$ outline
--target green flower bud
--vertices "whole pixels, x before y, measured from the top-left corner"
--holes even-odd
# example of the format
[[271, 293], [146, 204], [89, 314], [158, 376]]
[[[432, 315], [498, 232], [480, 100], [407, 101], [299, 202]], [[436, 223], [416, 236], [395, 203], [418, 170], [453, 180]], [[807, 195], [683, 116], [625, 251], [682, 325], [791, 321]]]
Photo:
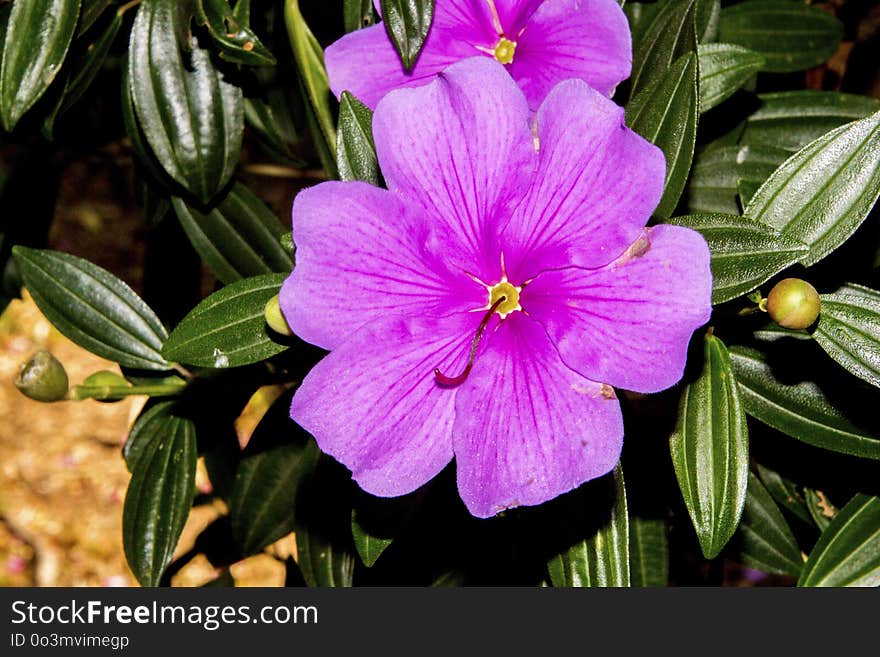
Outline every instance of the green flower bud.
[[777, 283], [773, 288], [767, 298], [766, 309], [770, 317], [780, 326], [792, 329], [804, 329], [812, 325], [816, 320], [820, 311], [820, 298], [815, 288], [808, 282], [795, 278], [787, 278]]
[[270, 328], [280, 334], [287, 336], [292, 336], [293, 334], [284, 317], [280, 307], [279, 296], [275, 294], [266, 304], [264, 310], [265, 319]]
[[20, 372], [14, 383], [19, 390], [26, 396], [37, 401], [50, 402], [64, 399], [68, 391], [68, 376], [62, 364], [48, 351], [40, 350], [21, 366]]

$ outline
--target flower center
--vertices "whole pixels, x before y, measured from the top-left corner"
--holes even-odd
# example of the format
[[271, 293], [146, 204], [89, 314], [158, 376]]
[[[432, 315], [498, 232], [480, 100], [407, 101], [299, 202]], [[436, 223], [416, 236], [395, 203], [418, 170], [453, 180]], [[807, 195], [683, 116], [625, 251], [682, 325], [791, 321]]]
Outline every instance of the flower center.
[[502, 36], [495, 46], [493, 53], [495, 59], [499, 62], [506, 65], [512, 63], [517, 45], [516, 42], [508, 40], [508, 39]]
[[[522, 288], [513, 285], [504, 279], [502, 281], [489, 288], [489, 307], [495, 307], [495, 311], [504, 319], [509, 314], [515, 311], [522, 311], [519, 301], [519, 296]], [[504, 299], [496, 306], [494, 305], [502, 298]]]

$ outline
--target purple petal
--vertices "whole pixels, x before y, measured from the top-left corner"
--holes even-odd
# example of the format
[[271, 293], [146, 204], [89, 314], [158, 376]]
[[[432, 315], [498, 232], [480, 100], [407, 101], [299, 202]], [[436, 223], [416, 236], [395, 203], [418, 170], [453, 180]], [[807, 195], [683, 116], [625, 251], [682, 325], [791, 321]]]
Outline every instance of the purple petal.
[[390, 93], [375, 110], [373, 128], [380, 165], [389, 189], [407, 201], [422, 207], [430, 220], [461, 243], [460, 250], [446, 254], [486, 282], [500, 276], [499, 249], [497, 243], [498, 225], [507, 219], [525, 192], [536, 162], [532, 134], [529, 127], [529, 111], [522, 93], [500, 64], [487, 58], [471, 58], [451, 66], [432, 83], [417, 89], [403, 89]]
[[516, 54], [509, 70], [525, 92], [531, 106], [536, 109], [541, 101], [557, 83], [570, 78], [582, 79], [595, 89], [608, 96], [612, 95], [617, 84], [629, 77], [632, 63], [631, 35], [626, 17], [616, 0], [546, 0], [531, 16], [517, 42]]
[[461, 273], [453, 274], [439, 258], [449, 248], [430, 228], [419, 211], [407, 208], [391, 192], [358, 182], [326, 182], [300, 192], [293, 205], [293, 238], [297, 248], [295, 268], [282, 287], [280, 298], [282, 310], [293, 331], [304, 340], [327, 349], [333, 349], [347, 340], [353, 331], [366, 323], [390, 314], [399, 316], [444, 315], [459, 309], [468, 310], [485, 306], [487, 290]]
[[536, 114], [541, 159], [532, 186], [505, 230], [503, 242], [511, 280], [527, 280], [543, 269], [573, 265], [590, 268], [602, 266], [616, 258], [635, 240], [661, 198], [665, 177], [665, 160], [662, 151], [625, 126], [623, 109], [580, 80], [569, 80], [555, 87]]
[[[512, 40], [516, 40], [518, 35], [538, 8], [544, 3], [544, 0], [494, 0], [494, 5], [496, 9], [501, 26], [506, 36]], [[491, 6], [489, 1], [483, 0], [484, 4]], [[564, 18], [568, 21], [568, 16]]]
[[709, 249], [701, 235], [687, 228], [661, 225], [651, 228], [617, 261], [597, 271], [571, 268], [541, 273], [524, 291], [521, 300], [524, 310], [545, 326], [566, 364], [586, 377], [618, 387], [646, 393], [659, 391], [676, 383], [683, 374], [689, 339], [693, 331], [708, 321], [711, 311], [711, 278]]
[[451, 316], [440, 321], [423, 319], [383, 319], [366, 326], [320, 362], [305, 378], [292, 400], [291, 417], [314, 436], [319, 447], [349, 468], [353, 477], [364, 490], [377, 496], [395, 496], [411, 492], [435, 476], [452, 458], [452, 431], [456, 390], [440, 388], [435, 382], [433, 370], [437, 366], [447, 372], [462, 369], [473, 333], [480, 318], [475, 314], [464, 313]]
[[520, 313], [513, 313], [490, 338], [486, 349], [477, 359], [470, 377], [457, 391], [454, 442], [459, 492], [470, 512], [477, 517], [489, 517], [508, 507], [539, 504], [608, 472], [619, 459], [623, 435], [622, 414], [612, 389], [582, 377], [566, 367], [541, 326]]

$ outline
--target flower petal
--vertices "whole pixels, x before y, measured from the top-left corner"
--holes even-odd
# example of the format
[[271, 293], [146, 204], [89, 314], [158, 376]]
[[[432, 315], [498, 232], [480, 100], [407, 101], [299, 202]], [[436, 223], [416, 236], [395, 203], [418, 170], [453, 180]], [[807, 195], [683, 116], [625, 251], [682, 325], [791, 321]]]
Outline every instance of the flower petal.
[[429, 226], [419, 211], [407, 208], [391, 192], [358, 182], [326, 182], [299, 192], [293, 207], [293, 238], [297, 248], [295, 268], [282, 287], [280, 301], [283, 312], [293, 331], [302, 339], [326, 349], [333, 349], [347, 340], [353, 331], [376, 318], [391, 314], [399, 316], [444, 315], [457, 309], [468, 310], [485, 306], [487, 290], [461, 274], [452, 274], [439, 257], [449, 248]]
[[373, 128], [380, 165], [389, 189], [407, 201], [420, 205], [432, 221], [460, 241], [461, 250], [446, 255], [490, 284], [501, 275], [497, 240], [499, 223], [507, 219], [527, 189], [536, 160], [529, 123], [529, 111], [522, 93], [500, 63], [479, 56], [452, 65], [426, 87], [393, 91], [378, 106], [374, 116]]
[[617, 84], [629, 77], [632, 63], [632, 52], [629, 26], [625, 15], [616, 0], [547, 0], [531, 15], [517, 43], [516, 55], [511, 65], [511, 73], [525, 92], [531, 106], [534, 110], [556, 84], [571, 77], [580, 79], [607, 96], [612, 95]]
[[648, 229], [620, 259], [597, 271], [571, 268], [541, 273], [525, 290], [520, 300], [529, 314], [544, 325], [567, 365], [587, 377], [619, 387], [640, 392], [656, 392], [675, 384], [683, 374], [689, 339], [693, 331], [708, 321], [711, 311], [711, 278], [709, 249], [701, 235], [687, 228], [661, 225]]
[[479, 316], [464, 313], [445, 318], [442, 322], [425, 319], [384, 319], [365, 327], [320, 362], [305, 378], [292, 400], [291, 417], [314, 436], [319, 447], [349, 468], [353, 477], [364, 490], [377, 496], [397, 496], [413, 491], [436, 475], [452, 458], [452, 431], [456, 390], [440, 388], [435, 382], [433, 371], [435, 367], [450, 371], [462, 369]]
[[565, 366], [541, 325], [516, 312], [505, 320], [476, 361], [470, 376], [457, 392], [454, 444], [459, 492], [470, 512], [477, 517], [487, 517], [513, 506], [540, 504], [609, 471], [619, 459], [623, 435], [622, 413], [612, 389], [582, 377]]
[[580, 80], [569, 80], [556, 86], [538, 110], [537, 127], [540, 146], [540, 159], [533, 185], [504, 231], [504, 249], [511, 280], [527, 280], [543, 269], [572, 265], [590, 268], [602, 266], [616, 258], [635, 240], [662, 196], [665, 174], [665, 160], [662, 151], [625, 126], [623, 109]]
[[[496, 9], [501, 26], [505, 34], [511, 39], [515, 40], [521, 31], [538, 8], [543, 4], [545, 0], [494, 0], [494, 5]], [[482, 0], [487, 6], [491, 6], [489, 1]]]

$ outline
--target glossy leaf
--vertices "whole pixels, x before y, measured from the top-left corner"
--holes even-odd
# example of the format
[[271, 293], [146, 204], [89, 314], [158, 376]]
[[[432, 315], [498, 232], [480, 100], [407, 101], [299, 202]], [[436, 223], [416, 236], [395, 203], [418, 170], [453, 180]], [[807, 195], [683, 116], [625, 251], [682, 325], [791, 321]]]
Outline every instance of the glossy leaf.
[[276, 65], [276, 59], [245, 21], [239, 20], [231, 9], [227, 0], [196, 0], [195, 6], [197, 23], [204, 26], [219, 49], [220, 57], [231, 62], [248, 65]]
[[631, 585], [635, 587], [664, 587], [668, 585], [669, 573], [669, 550], [667, 534], [667, 525], [664, 520], [655, 518], [648, 519], [631, 516], [629, 520], [629, 542]]
[[285, 274], [269, 274], [244, 279], [230, 284], [201, 301], [175, 328], [162, 347], [162, 353], [168, 358], [187, 364], [220, 369], [239, 366], [261, 361], [287, 349], [288, 345], [276, 341], [276, 337], [266, 325], [263, 309], [270, 298], [277, 294], [284, 279]]
[[793, 264], [806, 252], [806, 246], [774, 230], [747, 218], [720, 214], [699, 214], [672, 218], [669, 222], [692, 228], [700, 232], [709, 244], [713, 279], [713, 303], [722, 303], [752, 291], [780, 271]]
[[689, 53], [680, 58], [661, 76], [629, 102], [626, 109], [627, 124], [635, 131], [662, 149], [665, 155], [667, 171], [663, 197], [654, 212], [656, 216], [663, 218], [669, 217], [675, 209], [688, 177], [694, 152], [698, 115], [698, 66], [696, 53]]
[[13, 250], [20, 273], [36, 304], [51, 323], [69, 339], [95, 354], [129, 367], [150, 370], [166, 370], [171, 365], [159, 354], [167, 332], [155, 314], [129, 286], [109, 272], [79, 257], [51, 250], [39, 250], [16, 246]]
[[337, 549], [319, 533], [305, 528], [296, 532], [296, 539], [298, 563], [306, 583], [312, 587], [348, 587], [352, 585], [353, 573], [355, 565], [355, 557], [350, 552]]
[[685, 55], [697, 51], [696, 13], [698, 4], [707, 4], [707, 0], [672, 0], [659, 5], [650, 22], [638, 40], [634, 42], [633, 63], [630, 77], [631, 97], [634, 98], [667, 73], [676, 61]]
[[290, 393], [280, 397], [261, 420], [243, 452], [229, 499], [229, 511], [233, 537], [244, 556], [258, 553], [272, 543], [290, 533], [295, 527], [296, 500], [300, 482], [313, 470], [319, 455], [317, 446], [302, 429], [289, 419]]
[[670, 448], [675, 472], [683, 497], [705, 557], [711, 559], [718, 555], [737, 528], [744, 504], [748, 480], [748, 433], [745, 416], [727, 348], [716, 336], [707, 333], [704, 345], [705, 364], [699, 378], [685, 386], [681, 397], [677, 425], [670, 439]]
[[625, 486], [622, 467], [618, 464], [613, 472], [614, 492], [610, 516], [588, 536], [548, 561], [548, 570], [552, 584], [556, 587], [625, 587], [630, 585], [629, 527]]
[[80, 0], [27, 0], [13, 3], [6, 32], [0, 66], [0, 118], [6, 131], [11, 131], [22, 117], [46, 91], [57, 75], [65, 58], [74, 34], [80, 10]]
[[763, 70], [774, 72], [787, 72], [803, 70], [823, 63], [836, 51], [843, 34], [843, 27], [840, 21], [829, 13], [802, 3], [788, 0], [749, 0], [722, 8], [719, 28], [719, 41], [736, 44], [760, 53], [765, 59]]
[[340, 103], [339, 128], [337, 135], [337, 162], [340, 179], [344, 181], [359, 180], [379, 186], [380, 180], [379, 166], [372, 134], [372, 111], [348, 92], [343, 92]]
[[347, 33], [370, 26], [374, 23], [373, 0], [343, 0], [343, 14], [344, 28]]
[[149, 146], [168, 175], [203, 203], [208, 203], [229, 181], [239, 159], [243, 129], [243, 103], [241, 89], [229, 81], [229, 76], [216, 68], [208, 51], [200, 46], [194, 37], [187, 36], [189, 41], [179, 41], [181, 33], [186, 34], [186, 7], [171, 0], [153, 0], [141, 4], [132, 27], [128, 62], [130, 90], [138, 121]]
[[308, 99], [307, 117], [322, 164], [330, 177], [336, 177], [336, 140], [335, 113], [332, 108], [333, 102], [323, 58], [323, 50], [305, 22], [300, 11], [298, 0], [285, 0], [285, 20], [291, 48], [293, 52], [299, 74], [299, 81], [304, 97]]
[[197, 450], [195, 429], [192, 421], [174, 415], [172, 401], [153, 408], [158, 410], [150, 418], [149, 428], [143, 427], [136, 437], [144, 443], [136, 448], [137, 457], [129, 461], [133, 472], [127, 491], [123, 511], [123, 545], [127, 561], [132, 571], [143, 586], [158, 586], [165, 569], [172, 557], [194, 499]]
[[172, 205], [181, 224], [196, 251], [220, 281], [227, 284], [247, 277], [276, 272], [289, 273], [293, 265], [292, 259], [280, 244], [279, 238], [286, 231], [273, 212], [243, 184], [237, 182], [216, 206], [206, 213], [188, 205], [183, 198], [172, 197]]
[[715, 43], [698, 46], [700, 77], [699, 81], [700, 99], [700, 112], [703, 113], [716, 106], [728, 98], [751, 79], [763, 65], [764, 59], [760, 54], [743, 47], [730, 44]]
[[760, 188], [746, 208], [745, 214], [807, 244], [811, 248], [800, 260], [806, 267], [814, 264], [839, 247], [859, 226], [867, 216], [880, 194], [880, 111], [868, 117], [840, 127], [804, 147], [779, 167]]
[[381, 10], [383, 22], [389, 37], [398, 53], [404, 68], [408, 71], [412, 70], [426, 39], [431, 26], [434, 8], [434, 0], [381, 0]]
[[394, 539], [393, 538], [377, 536], [363, 527], [359, 521], [357, 509], [353, 509], [351, 522], [352, 524], [352, 534], [355, 546], [360, 557], [364, 564], [369, 567], [373, 566], [386, 548], [390, 546]]
[[777, 504], [805, 523], [811, 523], [811, 517], [807, 509], [803, 493], [794, 483], [784, 478], [778, 473], [760, 464], [756, 464], [758, 475], [766, 489], [773, 498]]
[[814, 333], [813, 337], [830, 356], [848, 371], [875, 386], [880, 387], [880, 292], [861, 287], [853, 290], [857, 286], [851, 286], [835, 293], [820, 295], [821, 309], [819, 323]]
[[822, 533], [812, 550], [802, 572], [798, 586], [808, 587], [829, 586], [835, 587], [850, 586], [873, 587], [880, 586], [880, 498], [857, 493], [840, 511]]
[[798, 440], [820, 448], [867, 458], [880, 459], [880, 437], [853, 423], [844, 412], [834, 406], [819, 386], [811, 381], [784, 382], [777, 378], [765, 355], [755, 349], [735, 345], [730, 352], [743, 403], [747, 413], [764, 423]]
[[798, 576], [804, 563], [797, 542], [783, 515], [762, 483], [755, 474], [749, 473], [748, 489], [738, 535], [741, 539], [739, 558], [744, 565], [767, 573]]

